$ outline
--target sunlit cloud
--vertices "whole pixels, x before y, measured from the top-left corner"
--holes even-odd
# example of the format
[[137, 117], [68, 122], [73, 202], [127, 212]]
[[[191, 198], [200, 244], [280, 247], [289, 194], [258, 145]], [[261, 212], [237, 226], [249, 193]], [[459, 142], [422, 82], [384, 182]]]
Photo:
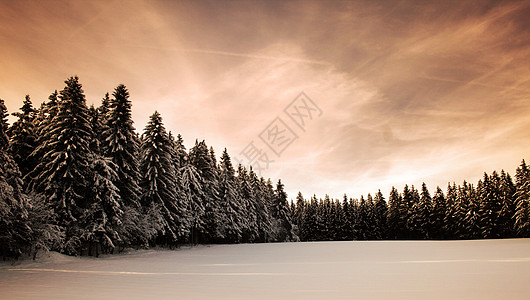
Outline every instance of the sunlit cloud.
[[530, 148], [530, 70], [529, 1], [485, 2], [441, 2], [418, 3], [411, 1], [286, 2], [204, 3], [156, 1], [58, 2], [51, 3], [5, 2], [0, 4], [0, 58], [0, 97], [6, 99], [10, 112], [20, 107], [25, 94], [30, 94], [36, 106], [54, 90], [62, 88], [63, 80], [74, 74], [79, 75], [89, 102], [97, 105], [104, 94], [122, 82], [130, 89], [136, 129], [140, 132], [154, 110], [159, 110], [169, 131], [182, 134], [188, 147], [203, 139], [220, 153], [225, 146], [235, 158], [250, 141], [259, 142], [258, 134], [276, 117], [285, 116], [283, 110], [301, 91], [305, 92], [324, 112], [280, 155], [263, 175], [284, 180], [291, 198], [300, 190], [306, 195], [341, 197], [343, 193], [356, 197], [382, 189], [386, 196], [392, 184], [400, 189], [406, 184], [428, 183], [431, 190], [450, 181], [477, 180], [484, 171], [505, 168], [511, 173]]

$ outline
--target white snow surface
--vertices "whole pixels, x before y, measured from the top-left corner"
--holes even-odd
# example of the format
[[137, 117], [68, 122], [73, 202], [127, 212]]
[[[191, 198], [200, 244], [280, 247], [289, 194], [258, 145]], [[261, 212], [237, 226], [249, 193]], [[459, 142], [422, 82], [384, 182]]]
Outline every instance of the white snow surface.
[[109, 255], [98, 258], [85, 257], [77, 258], [52, 253], [35, 261], [24, 261], [14, 265], [5, 263], [0, 266], [0, 299], [363, 299], [530, 299], [530, 239], [455, 241], [395, 241], [284, 243], [201, 246], [176, 250], [156, 250], [134, 251], [119, 255]]

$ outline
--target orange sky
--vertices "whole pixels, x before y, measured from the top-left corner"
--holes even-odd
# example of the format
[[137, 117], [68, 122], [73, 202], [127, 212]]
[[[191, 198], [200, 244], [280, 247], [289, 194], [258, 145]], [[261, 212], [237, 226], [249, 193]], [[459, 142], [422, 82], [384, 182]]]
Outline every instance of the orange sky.
[[[478, 180], [484, 171], [505, 169], [512, 174], [522, 158], [530, 159], [530, 1], [361, 1], [221, 1], [0, 1], [0, 95], [12, 112], [19, 108], [25, 95], [29, 93], [36, 107], [55, 89], [62, 89], [65, 78], [78, 74], [89, 103], [98, 104], [104, 94], [123, 82], [130, 90], [136, 129], [142, 130], [154, 109], [160, 111], [169, 130], [182, 134], [189, 149], [196, 138], [203, 139], [220, 153], [225, 146], [233, 158], [238, 157], [250, 142], [263, 150], [273, 161], [263, 176], [283, 179], [292, 198], [300, 189], [307, 198], [313, 194], [341, 197], [344, 192], [355, 198], [381, 188], [386, 197], [392, 184], [401, 190], [405, 183], [419, 185], [425, 181], [433, 192], [436, 185], [446, 186], [448, 181]], [[278, 157], [258, 137], [277, 116], [285, 121], [298, 136]], [[294, 125], [283, 110], [303, 90], [323, 112], [308, 123], [304, 131]]]

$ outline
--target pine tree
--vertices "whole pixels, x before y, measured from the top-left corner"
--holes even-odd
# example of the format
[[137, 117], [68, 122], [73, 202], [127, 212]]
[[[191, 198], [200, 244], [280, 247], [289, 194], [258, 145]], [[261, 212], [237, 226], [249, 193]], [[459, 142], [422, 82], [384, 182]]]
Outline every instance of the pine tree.
[[411, 237], [415, 239], [428, 239], [430, 231], [431, 224], [430, 216], [432, 203], [432, 199], [428, 190], [424, 182], [422, 185], [422, 190], [419, 201], [414, 201], [411, 214], [410, 213], [409, 225]]
[[93, 155], [89, 145], [93, 137], [89, 119], [88, 110], [81, 84], [77, 76], [65, 80], [66, 86], [60, 93], [59, 109], [53, 120], [45, 127], [42, 142], [34, 152], [39, 153], [45, 153], [40, 162], [30, 175], [34, 175], [33, 184], [37, 192], [43, 192], [54, 208], [58, 216], [58, 223], [66, 228], [67, 232], [65, 248], [66, 253], [77, 253], [84, 242], [80, 239], [84, 231], [79, 226], [78, 221], [92, 205], [91, 198], [88, 194], [90, 190], [89, 184], [91, 176], [90, 165]]
[[257, 174], [251, 168], [249, 175], [249, 182], [250, 186], [253, 191], [254, 204], [255, 210], [256, 220], [256, 224], [254, 229], [254, 242], [267, 242], [270, 238], [272, 234], [272, 224], [271, 215], [269, 212], [269, 202], [267, 199], [267, 190], [268, 188], [263, 178], [258, 178]]
[[221, 238], [219, 230], [221, 220], [220, 219], [220, 204], [218, 186], [217, 169], [205, 141], [198, 142], [196, 139], [195, 146], [190, 149], [189, 157], [190, 163], [197, 169], [204, 196], [202, 199], [202, 205], [204, 208], [204, 214], [202, 218], [204, 224], [201, 228], [199, 241], [210, 243]]
[[305, 205], [305, 201], [301, 192], [299, 192], [296, 198], [296, 203], [295, 208], [292, 213], [293, 217], [293, 224], [297, 226], [297, 231], [300, 232], [300, 231], [303, 226], [303, 221]]
[[8, 127], [6, 119], [7, 111], [3, 101], [0, 98], [0, 253], [3, 257], [12, 256], [16, 258], [24, 252], [33, 255], [33, 260], [39, 250], [60, 249], [62, 234], [61, 228], [55, 225], [55, 215], [52, 208], [44, 201], [44, 198], [33, 194], [28, 196], [22, 193], [22, 184], [21, 175], [15, 162], [8, 151], [9, 147], [6, 131]]
[[438, 186], [436, 191], [432, 199], [433, 205], [432, 203], [431, 222], [431, 238], [436, 239], [441, 239], [445, 238], [445, 224], [444, 222], [446, 210], [446, 201], [442, 189]]
[[94, 154], [101, 155], [102, 155], [101, 146], [102, 142], [101, 137], [102, 139], [103, 126], [101, 122], [101, 117], [98, 111], [94, 106], [95, 105], [91, 105], [89, 108], [89, 121], [91, 125], [93, 132], [94, 137], [91, 141], [90, 144], [90, 148]]
[[256, 205], [255, 194], [250, 182], [250, 176], [246, 168], [239, 164], [238, 168], [237, 185], [238, 189], [238, 193], [240, 197], [240, 204], [242, 208], [242, 216], [243, 241], [248, 242], [252, 241], [256, 238], [255, 234], [257, 230], [257, 217], [256, 212], [257, 210]]
[[290, 219], [289, 209], [287, 199], [287, 195], [284, 190], [284, 186], [280, 180], [279, 180], [276, 187], [275, 193], [275, 197], [272, 208], [272, 215], [276, 220], [277, 222], [275, 227], [278, 234], [277, 237], [278, 241], [289, 241], [294, 239], [292, 231], [292, 225]]
[[238, 200], [239, 196], [237, 192], [235, 173], [230, 157], [227, 152], [226, 147], [221, 155], [219, 186], [219, 196], [222, 202], [221, 208], [222, 212], [221, 216], [222, 220], [222, 227], [221, 231], [226, 242], [233, 242], [237, 243], [241, 240], [243, 232], [242, 231], [241, 224], [243, 223]]
[[445, 238], [455, 239], [458, 238], [459, 222], [460, 222], [459, 217], [459, 206], [457, 200], [457, 192], [458, 190], [455, 183], [451, 184], [448, 184], [446, 196], [446, 210], [444, 220], [444, 230], [446, 234]]
[[106, 93], [104, 97], [102, 98], [100, 106], [97, 108], [98, 112], [98, 113], [101, 117], [101, 120], [102, 124], [106, 124], [109, 116], [109, 112], [111, 111], [111, 101], [109, 95], [109, 93]]
[[[459, 233], [461, 238], [468, 239], [473, 239], [481, 237], [481, 231], [479, 225], [479, 216], [480, 202], [477, 194], [475, 189], [473, 185], [466, 182], [465, 181], [463, 185], [459, 190], [458, 196], [460, 208], [460, 216], [459, 220], [461, 220]], [[479, 180], [479, 186], [481, 183]]]
[[6, 133], [8, 128], [7, 118], [7, 109], [4, 103], [4, 100], [0, 99], [0, 253], [3, 257], [10, 256], [16, 257], [21, 256], [23, 244], [27, 231], [20, 227], [22, 216], [26, 214], [22, 191], [22, 181], [20, 178], [20, 173], [17, 165], [8, 151], [9, 147], [9, 141]]
[[175, 198], [177, 194], [175, 170], [171, 160], [171, 147], [168, 136], [159, 113], [155, 111], [144, 130], [140, 151], [141, 162], [140, 165], [142, 195], [141, 199], [143, 207], [148, 210], [151, 206], [159, 207], [163, 220], [162, 230], [160, 237], [160, 242], [171, 245], [176, 243], [182, 229], [182, 212], [178, 206]]
[[[30, 155], [29, 159], [33, 161], [38, 167], [38, 163], [51, 149], [50, 143], [46, 141], [50, 137], [46, 135], [51, 128], [53, 120], [57, 115], [59, 109], [58, 92], [54, 91], [49, 97], [47, 102], [42, 103], [37, 113], [37, 117], [35, 120], [36, 148]], [[38, 171], [34, 169], [27, 175], [26, 182], [34, 189], [35, 182], [34, 177], [38, 175]]]
[[315, 195], [313, 195], [310, 201], [307, 206], [306, 212], [304, 215], [303, 223], [304, 225], [300, 233], [300, 239], [303, 241], [313, 241], [317, 240], [316, 238], [317, 222], [316, 218], [318, 207], [318, 203]]
[[516, 187], [515, 200], [516, 206], [514, 220], [515, 218], [515, 228], [517, 232], [518, 237], [530, 237], [530, 171], [524, 160], [523, 160], [519, 168], [517, 168], [515, 178], [516, 176]]
[[388, 239], [403, 239], [405, 234], [404, 230], [406, 225], [406, 206], [401, 196], [395, 187], [392, 187], [389, 197], [389, 206], [387, 222], [388, 222]]
[[186, 151], [186, 148], [183, 143], [183, 139], [181, 135], [177, 133], [177, 138], [175, 141], [175, 156], [178, 161], [179, 168], [183, 167], [184, 165], [188, 163], [188, 155]]
[[30, 172], [35, 167], [35, 163], [30, 155], [36, 147], [37, 143], [37, 137], [35, 131], [34, 122], [36, 111], [33, 107], [29, 95], [26, 95], [26, 97], [21, 108], [20, 107], [21, 112], [17, 112], [12, 114], [18, 118], [8, 130], [8, 134], [10, 137], [10, 145], [9, 150], [18, 166], [23, 177]]
[[182, 196], [186, 205], [186, 223], [187, 225], [186, 230], [190, 235], [189, 241], [192, 243], [199, 243], [199, 233], [204, 227], [203, 217], [205, 212], [204, 201], [206, 194], [203, 188], [202, 180], [199, 172], [194, 165], [189, 163], [180, 168], [180, 191], [182, 192]]
[[477, 186], [478, 200], [479, 204], [478, 213], [478, 226], [480, 230], [480, 236], [484, 238], [496, 238], [500, 236], [500, 232], [498, 222], [498, 216], [502, 207], [502, 202], [500, 198], [499, 192], [500, 178], [495, 171], [490, 177], [485, 172], [481, 186]]
[[376, 226], [377, 230], [375, 234], [374, 238], [380, 240], [385, 238], [388, 230], [387, 226], [387, 222], [388, 206], [381, 191], [379, 189], [374, 198], [375, 205], [374, 209]]
[[[346, 194], [344, 194], [342, 204], [342, 209], [344, 216], [344, 221], [341, 227], [342, 227], [341, 230], [344, 237], [344, 240], [353, 240], [353, 222], [354, 218], [353, 213], [353, 207], [351, 203], [351, 199], [349, 200]], [[386, 215], [385, 218], [386, 220]]]
[[[99, 110], [102, 116], [106, 116], [101, 120], [105, 121], [101, 139], [102, 143], [101, 147], [104, 156], [111, 158], [113, 163], [117, 166], [116, 172], [118, 176], [115, 183], [119, 190], [120, 197], [125, 205], [135, 208], [140, 208], [140, 188], [138, 184], [140, 176], [138, 172], [139, 163], [138, 142], [135, 133], [135, 129], [133, 125], [131, 103], [128, 90], [123, 84], [119, 84], [113, 93], [113, 97], [108, 108], [106, 107], [106, 103], [108, 95], [103, 99], [102, 104]], [[163, 137], [152, 137], [151, 146], [156, 146], [158, 142], [162, 142]], [[167, 148], [169, 145], [163, 145]]]
[[359, 203], [358, 211], [354, 223], [354, 231], [356, 235], [358, 240], [365, 240], [369, 239], [370, 235], [369, 218], [369, 206], [363, 195], [360, 196]]
[[47, 127], [53, 120], [57, 114], [59, 110], [59, 106], [58, 93], [56, 89], [48, 98], [48, 101], [43, 103], [39, 109], [37, 121], [35, 125], [35, 129], [38, 139], [37, 141], [39, 145], [43, 142], [39, 140], [45, 135], [45, 131]]
[[503, 170], [501, 172], [499, 187], [499, 195], [501, 202], [501, 209], [499, 213], [499, 218], [500, 236], [504, 238], [510, 238], [515, 237], [514, 222], [515, 210], [516, 210], [514, 198], [515, 191], [515, 185], [510, 175]]
[[118, 188], [114, 184], [117, 180], [118, 176], [116, 172], [117, 166], [113, 164], [110, 158], [106, 158], [96, 155], [90, 166], [93, 171], [93, 177], [90, 182], [92, 189], [90, 195], [93, 197], [92, 206], [86, 213], [82, 219], [85, 228], [82, 240], [89, 241], [89, 255], [93, 255], [98, 256], [101, 249], [106, 254], [118, 245], [118, 243], [124, 243], [120, 236], [120, 230], [123, 224], [124, 208], [120, 196]]

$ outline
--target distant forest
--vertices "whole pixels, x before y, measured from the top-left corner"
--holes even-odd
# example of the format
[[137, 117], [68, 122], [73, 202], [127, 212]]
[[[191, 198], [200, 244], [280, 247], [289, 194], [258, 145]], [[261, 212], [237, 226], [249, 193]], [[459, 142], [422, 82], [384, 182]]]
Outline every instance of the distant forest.
[[516, 171], [515, 181], [504, 171], [487, 174], [475, 185], [465, 182], [461, 185], [449, 184], [445, 194], [439, 186], [432, 197], [425, 184], [419, 189], [406, 185], [401, 193], [393, 187], [387, 201], [381, 192], [356, 199], [311, 198], [306, 200], [300, 192], [290, 205], [281, 180], [274, 184], [269, 179], [259, 178], [251, 167], [234, 166], [225, 148], [218, 162], [213, 148], [198, 140], [189, 151], [184, 147], [182, 137], [166, 131], [158, 111], [152, 114], [141, 135], [136, 134], [131, 114], [132, 106], [127, 88], [123, 85], [117, 86], [112, 95], [106, 94], [98, 107], [87, 107], [84, 92], [77, 76], [67, 79], [63, 90], [54, 92], [36, 109], [27, 95], [19, 112], [12, 113], [18, 119], [9, 127], [5, 102], [0, 100], [0, 255], [5, 257], [35, 256], [39, 250], [53, 250], [72, 255], [95, 255], [119, 252], [127, 247], [144, 248], [158, 246], [173, 248], [183, 244], [252, 243], [295, 241], [410, 239], [464, 239], [530, 237], [530, 171], [524, 160]]

